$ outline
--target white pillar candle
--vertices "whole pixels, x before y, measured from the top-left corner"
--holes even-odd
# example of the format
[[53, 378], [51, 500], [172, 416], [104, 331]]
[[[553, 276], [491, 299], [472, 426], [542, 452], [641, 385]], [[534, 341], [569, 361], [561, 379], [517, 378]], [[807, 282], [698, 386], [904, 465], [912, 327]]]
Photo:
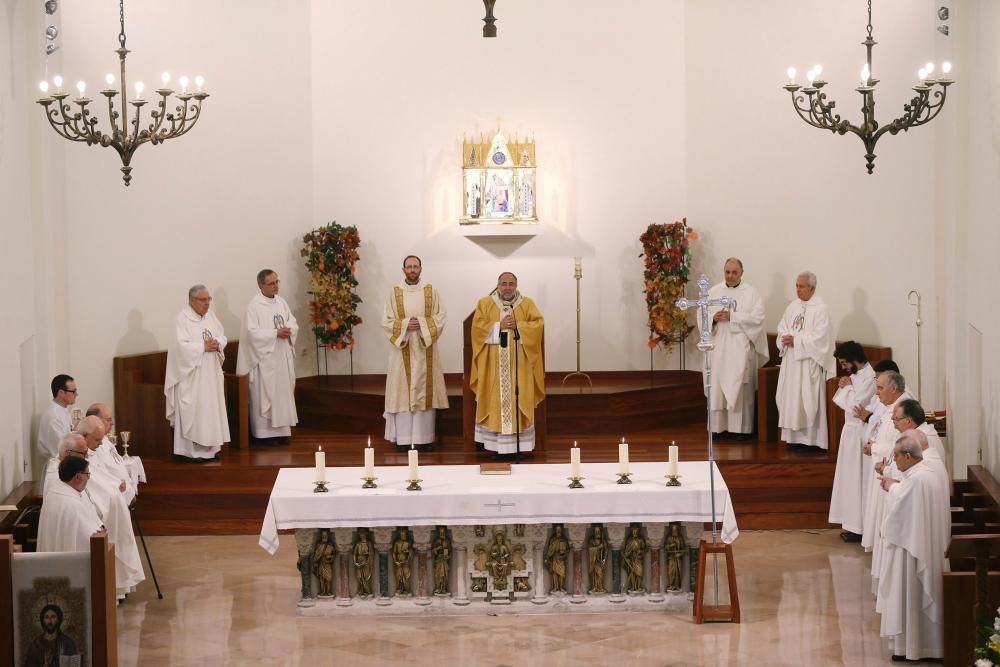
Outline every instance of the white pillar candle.
[[581, 477], [580, 470], [580, 449], [575, 440], [573, 446], [571, 449], [571, 476], [576, 478]]
[[678, 447], [673, 441], [669, 447], [668, 475], [674, 476], [678, 476], [678, 456], [679, 452]]
[[326, 474], [325, 453], [320, 446], [315, 455], [315, 466], [316, 482], [326, 482]]
[[370, 444], [364, 449], [364, 473], [365, 477], [372, 478], [374, 477], [374, 450]]
[[408, 452], [409, 480], [415, 480], [419, 479], [418, 474], [418, 452], [411, 444], [411, 448]]
[[618, 445], [619, 462], [618, 469], [619, 474], [625, 474], [629, 473], [629, 458], [628, 443], [624, 441]]

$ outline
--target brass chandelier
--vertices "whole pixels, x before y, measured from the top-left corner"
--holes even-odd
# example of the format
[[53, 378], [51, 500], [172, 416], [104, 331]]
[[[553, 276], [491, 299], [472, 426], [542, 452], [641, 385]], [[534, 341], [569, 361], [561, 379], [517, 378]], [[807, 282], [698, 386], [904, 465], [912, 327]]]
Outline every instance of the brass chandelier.
[[912, 87], [916, 94], [903, 108], [903, 115], [881, 126], [875, 118], [875, 105], [874, 92], [879, 80], [872, 77], [872, 49], [877, 42], [872, 37], [872, 2], [868, 0], [867, 38], [862, 43], [867, 49], [867, 61], [861, 72], [861, 85], [855, 89], [862, 97], [862, 121], [860, 125], [854, 125], [833, 112], [837, 102], [827, 100], [827, 95], [821, 91], [827, 83], [821, 79], [822, 67], [816, 64], [807, 74], [807, 85], [803, 87], [795, 83], [796, 70], [790, 67], [788, 71], [789, 83], [783, 86], [791, 95], [794, 109], [805, 122], [814, 127], [843, 135], [850, 131], [861, 138], [866, 150], [865, 157], [869, 174], [873, 174], [876, 142], [888, 132], [893, 135], [928, 123], [939, 114], [945, 103], [948, 88], [954, 81], [948, 77], [952, 66], [947, 61], [941, 65], [942, 78], [931, 78], [935, 70], [934, 63], [928, 63], [918, 72], [918, 83]]
[[[124, 185], [129, 186], [131, 179], [131, 159], [138, 147], [146, 143], [158, 144], [183, 135], [192, 129], [200, 117], [202, 104], [209, 95], [201, 89], [205, 80], [200, 76], [195, 77], [195, 92], [188, 91], [189, 80], [185, 75], [178, 78], [182, 90], [176, 94], [177, 102], [172, 111], [167, 112], [168, 98], [176, 92], [169, 87], [170, 73], [162, 73], [162, 87], [154, 92], [160, 98], [154, 101], [148, 126], [143, 127], [142, 110], [148, 101], [142, 97], [145, 85], [140, 81], [135, 83], [135, 96], [130, 101], [126, 96], [126, 56], [130, 52], [126, 47], [124, 0], [120, 0], [120, 32], [118, 36], [119, 48], [115, 50], [120, 60], [120, 90], [114, 89], [115, 77], [111, 73], [106, 76], [107, 88], [99, 92], [107, 99], [110, 134], [102, 132], [97, 126], [98, 120], [87, 106], [93, 101], [85, 96], [86, 84], [80, 80], [76, 86], [80, 95], [71, 101], [77, 108], [70, 107], [69, 93], [62, 90], [63, 81], [61, 76], [53, 77], [54, 92], [50, 92], [49, 81], [41, 81], [39, 88], [44, 96], [36, 101], [44, 107], [49, 124], [61, 136], [70, 141], [83, 142], [90, 146], [113, 147], [121, 158]], [[117, 110], [115, 106], [115, 97], [122, 96]]]

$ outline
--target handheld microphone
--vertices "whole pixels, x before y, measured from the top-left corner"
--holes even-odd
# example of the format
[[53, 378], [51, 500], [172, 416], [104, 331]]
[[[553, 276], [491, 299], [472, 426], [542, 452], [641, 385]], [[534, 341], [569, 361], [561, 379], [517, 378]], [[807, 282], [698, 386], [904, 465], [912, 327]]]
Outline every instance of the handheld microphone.
[[499, 333], [499, 338], [500, 344], [499, 342], [501, 348], [508, 348], [508, 332], [505, 330], [501, 330]]

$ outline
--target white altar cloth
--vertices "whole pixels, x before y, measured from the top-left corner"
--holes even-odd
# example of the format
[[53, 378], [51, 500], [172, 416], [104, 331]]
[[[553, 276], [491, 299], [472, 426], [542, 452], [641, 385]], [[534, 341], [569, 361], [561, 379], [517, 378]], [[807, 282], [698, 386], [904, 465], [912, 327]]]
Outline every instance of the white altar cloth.
[[[281, 468], [272, 489], [258, 544], [273, 555], [278, 549], [278, 531], [286, 529], [439, 525], [474, 525], [560, 523], [711, 522], [711, 505], [708, 461], [679, 462], [680, 487], [665, 487], [666, 462], [630, 464], [632, 485], [617, 485], [617, 463], [586, 463], [582, 467], [584, 489], [568, 489], [569, 464], [513, 464], [511, 475], [479, 475], [479, 465], [420, 466], [422, 491], [406, 491], [407, 466], [376, 467], [378, 489], [362, 489], [362, 467], [327, 468], [329, 493], [314, 493], [315, 468]], [[737, 538], [738, 530], [728, 488], [715, 466], [716, 517], [722, 522], [721, 538], [728, 544]]]

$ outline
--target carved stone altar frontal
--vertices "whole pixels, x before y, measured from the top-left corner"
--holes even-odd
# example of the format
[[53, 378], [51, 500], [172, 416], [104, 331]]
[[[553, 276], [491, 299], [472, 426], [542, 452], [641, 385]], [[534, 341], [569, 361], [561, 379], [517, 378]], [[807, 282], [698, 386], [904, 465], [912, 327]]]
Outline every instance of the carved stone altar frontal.
[[598, 612], [605, 611], [671, 611], [690, 614], [691, 605], [689, 545], [697, 545], [703, 531], [701, 522], [637, 523], [503, 524], [296, 529], [295, 537], [302, 588], [297, 612], [302, 616], [361, 615], [435, 615]]

